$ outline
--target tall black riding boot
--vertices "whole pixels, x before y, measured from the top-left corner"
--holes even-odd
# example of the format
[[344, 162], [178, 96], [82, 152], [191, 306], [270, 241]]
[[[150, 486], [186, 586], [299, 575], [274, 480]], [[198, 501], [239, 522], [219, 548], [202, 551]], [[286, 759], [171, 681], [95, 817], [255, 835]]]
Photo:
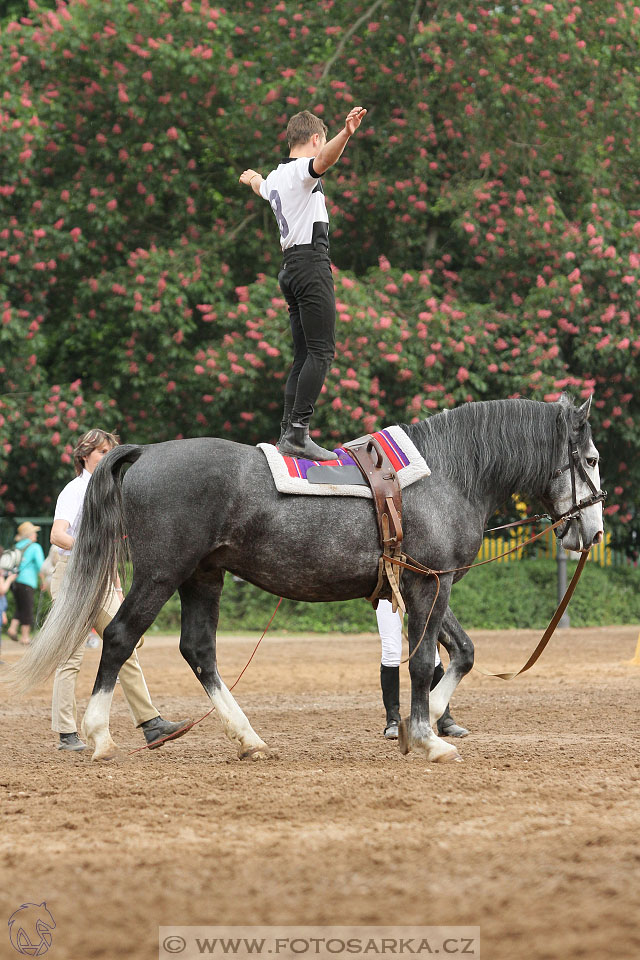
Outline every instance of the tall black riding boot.
[[399, 667], [386, 666], [381, 663], [380, 675], [383, 702], [386, 713], [386, 725], [384, 731], [385, 739], [398, 739], [398, 725], [400, 721], [399, 684]]
[[309, 426], [298, 423], [290, 423], [282, 439], [278, 445], [279, 452], [284, 456], [298, 457], [318, 461], [336, 460], [336, 456], [334, 452], [321, 447], [309, 437]]
[[[462, 738], [468, 735], [469, 731], [465, 728], [457, 724], [451, 715], [448, 704], [437, 724], [437, 731], [440, 736], [445, 736]], [[441, 663], [435, 667], [430, 689], [433, 690], [443, 676], [445, 672]]]

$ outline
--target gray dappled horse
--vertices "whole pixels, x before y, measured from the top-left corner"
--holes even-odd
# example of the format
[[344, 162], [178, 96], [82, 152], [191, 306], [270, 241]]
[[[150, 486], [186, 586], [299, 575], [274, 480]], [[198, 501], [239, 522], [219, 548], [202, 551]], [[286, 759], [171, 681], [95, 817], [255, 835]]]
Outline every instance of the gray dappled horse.
[[[178, 588], [182, 609], [180, 650], [215, 706], [227, 735], [238, 744], [238, 756], [267, 757], [269, 752], [222, 681], [216, 666], [216, 631], [225, 570], [276, 595], [303, 601], [345, 600], [369, 596], [376, 585], [379, 554], [377, 525], [369, 499], [281, 495], [276, 490], [264, 455], [259, 449], [221, 439], [201, 438], [142, 446], [122, 445], [107, 454], [94, 473], [84, 501], [83, 518], [61, 591], [32, 648], [13, 669], [13, 681], [25, 689], [44, 679], [84, 641], [116, 565], [119, 544], [127, 543], [133, 563], [133, 581], [124, 603], [105, 633], [99, 670], [83, 722], [83, 733], [94, 748], [94, 759], [109, 759], [116, 749], [109, 732], [110, 705], [118, 672], [170, 596]], [[448, 570], [471, 564], [479, 551], [488, 517], [515, 492], [536, 496], [557, 520], [599, 488], [598, 456], [588, 422], [590, 400], [577, 410], [565, 396], [557, 404], [519, 399], [471, 403], [403, 428], [429, 464], [432, 474], [403, 490], [404, 551], [431, 569]], [[433, 729], [458, 683], [473, 665], [473, 645], [448, 607], [451, 586], [464, 572], [442, 575], [440, 591], [423, 641], [410, 661], [411, 711], [407, 726], [408, 747], [421, 750], [429, 760], [457, 759], [456, 747], [438, 738]], [[435, 579], [405, 570], [401, 580], [408, 616], [409, 650], [416, 649], [434, 599]], [[586, 550], [603, 537], [602, 502], [584, 506], [559, 529], [566, 549]], [[429, 696], [438, 636], [451, 656], [446, 674]], [[575, 454], [571, 470], [565, 462], [572, 443]], [[123, 465], [132, 464], [121, 481]]]

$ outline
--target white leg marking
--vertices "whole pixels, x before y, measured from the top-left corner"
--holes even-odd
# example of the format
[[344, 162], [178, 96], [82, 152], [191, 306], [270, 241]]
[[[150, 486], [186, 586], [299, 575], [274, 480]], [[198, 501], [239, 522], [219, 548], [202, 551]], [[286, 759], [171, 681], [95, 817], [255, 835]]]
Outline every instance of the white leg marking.
[[262, 759], [270, 756], [270, 750], [253, 729], [247, 718], [224, 683], [220, 680], [220, 685], [209, 692], [210, 698], [216, 709], [226, 735], [238, 744], [238, 757], [250, 755], [253, 759]]
[[111, 759], [117, 754], [117, 748], [109, 733], [109, 718], [113, 691], [111, 693], [99, 692], [91, 697], [82, 722], [82, 734], [87, 741], [94, 749], [92, 760], [106, 760]]
[[433, 727], [443, 714], [460, 680], [454, 677], [453, 672], [448, 669], [445, 674], [433, 690], [429, 693], [429, 703], [430, 722]]

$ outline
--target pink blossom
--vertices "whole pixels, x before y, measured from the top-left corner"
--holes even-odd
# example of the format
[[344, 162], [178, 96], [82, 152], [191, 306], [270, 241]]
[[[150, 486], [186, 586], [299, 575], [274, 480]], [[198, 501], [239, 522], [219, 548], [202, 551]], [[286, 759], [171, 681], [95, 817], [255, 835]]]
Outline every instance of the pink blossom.
[[173, 126], [167, 129], [166, 134], [168, 139], [173, 141], [177, 140], [179, 135], [177, 128]]
[[457, 372], [457, 378], [460, 383], [464, 383], [465, 381], [469, 379], [469, 372], [464, 366], [460, 366]]
[[75, 244], [77, 243], [82, 233], [81, 229], [79, 227], [75, 227], [70, 230], [70, 235]]

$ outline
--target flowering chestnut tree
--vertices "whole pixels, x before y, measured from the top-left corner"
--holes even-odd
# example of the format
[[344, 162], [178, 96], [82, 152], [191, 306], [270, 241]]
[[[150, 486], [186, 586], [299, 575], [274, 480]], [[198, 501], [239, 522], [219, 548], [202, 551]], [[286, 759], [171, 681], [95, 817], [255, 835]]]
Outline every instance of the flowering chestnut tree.
[[79, 433], [97, 422], [141, 442], [213, 433], [251, 442], [275, 438], [291, 346], [285, 305], [275, 280], [280, 249], [270, 207], [237, 184], [238, 173], [248, 165], [267, 173], [286, 149], [283, 130], [291, 113], [307, 107], [322, 116], [333, 134], [355, 102], [368, 107], [367, 120], [326, 179], [338, 307], [336, 355], [313, 427], [337, 441], [389, 422], [411, 420], [468, 400], [521, 395], [552, 400], [565, 388], [581, 398], [595, 392], [594, 428], [611, 497], [606, 508], [612, 528], [629, 541], [638, 525], [639, 443], [637, 438], [640, 269], [639, 7], [632, 2], [601, 0], [501, 3], [422, 0], [318, 0], [241, 0], [227, 7], [203, 0], [73, 0], [40, 4], [25, 0], [0, 27], [0, 510], [23, 513], [43, 510], [69, 475], [69, 453]]

